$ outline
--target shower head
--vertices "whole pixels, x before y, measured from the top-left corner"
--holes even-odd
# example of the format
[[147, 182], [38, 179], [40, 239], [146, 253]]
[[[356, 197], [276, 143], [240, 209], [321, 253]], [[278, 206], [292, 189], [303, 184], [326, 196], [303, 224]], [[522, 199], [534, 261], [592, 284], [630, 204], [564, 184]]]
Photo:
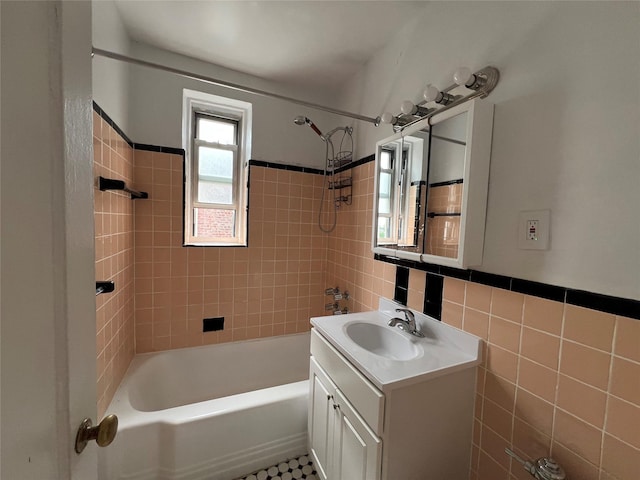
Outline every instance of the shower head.
[[315, 133], [317, 133], [324, 141], [325, 139], [322, 133], [316, 125], [307, 117], [300, 115], [301, 116], [296, 116], [294, 119], [294, 123], [297, 125], [307, 125], [313, 129]]

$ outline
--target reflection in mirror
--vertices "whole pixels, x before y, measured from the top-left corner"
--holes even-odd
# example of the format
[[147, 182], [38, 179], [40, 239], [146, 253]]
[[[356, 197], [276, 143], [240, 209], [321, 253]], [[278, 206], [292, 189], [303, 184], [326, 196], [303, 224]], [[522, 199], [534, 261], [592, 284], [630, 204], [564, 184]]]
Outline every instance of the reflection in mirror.
[[460, 227], [464, 182], [464, 171], [466, 147], [466, 137], [467, 113], [465, 112], [432, 126], [431, 150], [429, 164], [426, 233], [424, 253], [439, 256], [457, 259], [460, 240]]
[[402, 149], [403, 157], [398, 184], [399, 196], [399, 226], [398, 249], [418, 253], [423, 253], [424, 235], [424, 210], [426, 202], [426, 180], [428, 169], [429, 141], [429, 131], [424, 129], [402, 137]]
[[376, 245], [420, 254], [423, 250], [424, 238], [424, 221], [419, 220], [424, 217], [424, 206], [426, 202], [426, 168], [429, 149], [429, 131], [419, 131], [409, 136], [399, 137], [378, 146], [378, 165], [376, 233]]
[[381, 147], [379, 154], [380, 169], [379, 174], [378, 211], [378, 222], [377, 226], [378, 236], [378, 244], [382, 245], [395, 243], [395, 239], [393, 233], [395, 229], [395, 222], [393, 216], [394, 209], [393, 194], [393, 182], [395, 162], [399, 144], [398, 142], [391, 142]]

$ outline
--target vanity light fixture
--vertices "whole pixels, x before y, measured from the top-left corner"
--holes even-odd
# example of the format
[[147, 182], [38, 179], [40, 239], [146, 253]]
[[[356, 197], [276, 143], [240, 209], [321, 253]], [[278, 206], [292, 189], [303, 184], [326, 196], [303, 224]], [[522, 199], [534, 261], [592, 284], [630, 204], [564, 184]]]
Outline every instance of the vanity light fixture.
[[425, 107], [415, 105], [414, 103], [408, 100], [402, 102], [400, 109], [403, 114], [408, 115], [416, 115], [421, 117], [431, 112], [432, 110]]
[[409, 123], [409, 120], [401, 116], [394, 116], [391, 112], [386, 112], [381, 115], [380, 120], [381, 118], [381, 123], [385, 124], [389, 124], [395, 127], [400, 127]]
[[[397, 115], [387, 112], [376, 118], [376, 126], [380, 123], [391, 125], [396, 132], [402, 130], [412, 124], [419, 121], [478, 97], [483, 98], [487, 97], [497, 84], [499, 80], [499, 71], [494, 67], [488, 66], [473, 73], [468, 67], [461, 67], [456, 70], [453, 77], [455, 83], [441, 90], [432, 84], [428, 84], [422, 94], [423, 100], [416, 104], [409, 100], [403, 101], [400, 108], [401, 113]], [[466, 95], [448, 93], [459, 87], [463, 87], [472, 91]], [[425, 103], [436, 103], [435, 108], [426, 108]]]
[[438, 88], [429, 83], [423, 92], [423, 97], [426, 102], [434, 102], [438, 104], [444, 105], [448, 105], [452, 103], [460, 97], [449, 94], [445, 92], [440, 91]]
[[479, 75], [473, 74], [468, 67], [461, 67], [456, 70], [453, 76], [454, 81], [457, 85], [466, 87], [473, 90], [477, 90], [482, 87], [487, 83], [487, 77]]

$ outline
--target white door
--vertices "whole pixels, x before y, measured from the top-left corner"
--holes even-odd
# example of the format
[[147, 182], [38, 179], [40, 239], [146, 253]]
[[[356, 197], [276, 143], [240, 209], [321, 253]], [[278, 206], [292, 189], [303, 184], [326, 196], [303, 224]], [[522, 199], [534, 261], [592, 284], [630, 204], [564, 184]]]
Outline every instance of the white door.
[[331, 479], [331, 456], [333, 445], [333, 430], [335, 422], [334, 404], [333, 400], [336, 391], [336, 387], [326, 374], [319, 366], [312, 356], [310, 362], [310, 386], [308, 423], [309, 447], [310, 453], [318, 474], [321, 480]]
[[80, 457], [73, 452], [76, 429], [85, 416], [96, 420], [96, 379], [94, 267], [91, 105], [91, 3], [87, 2], [0, 2], [2, 74], [1, 93], [0, 248], [1, 252], [0, 289], [1, 326], [0, 475], [3, 480], [97, 479], [96, 444], [90, 445]]
[[338, 417], [335, 429], [334, 438], [333, 477], [329, 480], [379, 480], [381, 470], [381, 457], [382, 441], [369, 428], [364, 421], [355, 411], [348, 401], [344, 398], [338, 389], [335, 396], [335, 401], [338, 407], [336, 410]]

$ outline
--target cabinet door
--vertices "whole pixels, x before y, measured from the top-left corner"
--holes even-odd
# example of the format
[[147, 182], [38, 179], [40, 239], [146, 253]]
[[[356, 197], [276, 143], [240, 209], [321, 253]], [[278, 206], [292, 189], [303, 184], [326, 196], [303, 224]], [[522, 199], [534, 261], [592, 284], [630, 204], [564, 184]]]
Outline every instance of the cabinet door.
[[336, 391], [335, 398], [335, 406], [330, 407], [336, 411], [334, 431], [333, 470], [331, 480], [379, 480], [381, 471], [381, 452], [382, 444], [381, 439], [374, 434], [345, 398], [341, 395], [340, 391]]
[[319, 476], [321, 480], [334, 480], [331, 472], [333, 439], [335, 421], [334, 404], [334, 398], [336, 387], [326, 374], [311, 356], [310, 365], [310, 385], [308, 427], [310, 453]]

